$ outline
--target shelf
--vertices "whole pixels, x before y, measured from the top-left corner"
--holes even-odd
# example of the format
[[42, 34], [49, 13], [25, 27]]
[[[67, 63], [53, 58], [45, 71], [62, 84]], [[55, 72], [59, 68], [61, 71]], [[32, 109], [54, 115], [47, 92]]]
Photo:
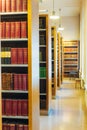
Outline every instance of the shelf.
[[4, 41], [28, 41], [28, 38], [14, 38], [10, 39], [1, 39], [2, 43]]
[[28, 93], [28, 91], [15, 90], [3, 90], [0, 92], [5, 93]]
[[45, 79], [46, 81], [46, 77], [42, 77], [44, 78], [40, 78], [40, 80]]
[[64, 60], [77, 60], [77, 58], [64, 58]]
[[78, 52], [64, 52], [64, 54], [78, 54]]
[[40, 93], [41, 96], [46, 96], [48, 94], [44, 93]]
[[1, 64], [1, 67], [28, 67], [28, 64]]
[[39, 31], [46, 31], [46, 29], [39, 29]]
[[46, 47], [46, 45], [41, 45], [38, 47]]
[[40, 63], [46, 63], [46, 61], [40, 61]]
[[21, 119], [25, 120], [28, 119], [28, 116], [2, 116], [2, 118], [13, 119]]
[[29, 14], [26, 12], [3, 12], [1, 13], [0, 14], [1, 16], [6, 15], [18, 15]]
[[78, 66], [78, 64], [64, 64], [64, 66]]

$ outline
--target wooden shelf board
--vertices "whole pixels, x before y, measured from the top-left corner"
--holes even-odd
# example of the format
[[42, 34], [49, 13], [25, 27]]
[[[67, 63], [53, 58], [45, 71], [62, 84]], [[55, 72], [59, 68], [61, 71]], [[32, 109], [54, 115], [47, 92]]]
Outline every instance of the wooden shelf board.
[[28, 119], [28, 116], [2, 116], [2, 118], [4, 118], [11, 119], [9, 118], [14, 119], [24, 119], [22, 120], [27, 119]]
[[3, 90], [0, 92], [5, 93], [28, 93], [28, 91], [15, 90]]
[[1, 41], [28, 41], [28, 38], [11, 38], [13, 39], [9, 38], [7, 39], [1, 39]]
[[28, 67], [28, 64], [2, 64], [1, 67]]
[[0, 13], [0, 15], [19, 15], [28, 14], [27, 11], [23, 12], [25, 11], [21, 12], [4, 12]]

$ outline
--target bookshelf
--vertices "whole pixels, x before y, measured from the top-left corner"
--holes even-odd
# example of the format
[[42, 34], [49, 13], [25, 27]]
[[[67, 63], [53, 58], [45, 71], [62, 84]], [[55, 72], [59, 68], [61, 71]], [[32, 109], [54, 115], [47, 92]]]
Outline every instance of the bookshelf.
[[51, 28], [51, 49], [52, 55], [51, 59], [52, 69], [52, 98], [56, 98], [57, 82], [57, 37], [56, 28], [57, 27], [53, 26]]
[[64, 77], [69, 77], [73, 78], [71, 77], [77, 78], [79, 76], [79, 72], [80, 62], [79, 63], [80, 57], [80, 51], [79, 47], [80, 49], [79, 45], [79, 41], [75, 40], [73, 41], [64, 41], [63, 49], [64, 55], [64, 62], [63, 60], [64, 68]]
[[60, 58], [61, 56], [60, 60], [60, 64], [61, 76], [61, 84], [63, 81], [64, 72], [63, 59], [63, 37], [61, 35], [60, 40]]
[[39, 57], [40, 61], [39, 59], [40, 73], [40, 114], [43, 115], [48, 115], [50, 111], [51, 105], [51, 40], [49, 38], [49, 34], [51, 38], [51, 30], [49, 26], [49, 16], [46, 14], [40, 14], [39, 17]]
[[0, 49], [1, 47], [0, 54], [0, 61], [1, 65], [0, 72], [1, 77], [0, 80], [1, 85], [0, 90], [0, 120], [0, 130], [4, 130], [8, 129], [13, 130], [19, 129], [24, 130], [33, 130], [37, 129], [39, 130], [39, 33], [38, 29], [39, 29], [38, 8], [38, 1], [34, 0], [0, 0]]

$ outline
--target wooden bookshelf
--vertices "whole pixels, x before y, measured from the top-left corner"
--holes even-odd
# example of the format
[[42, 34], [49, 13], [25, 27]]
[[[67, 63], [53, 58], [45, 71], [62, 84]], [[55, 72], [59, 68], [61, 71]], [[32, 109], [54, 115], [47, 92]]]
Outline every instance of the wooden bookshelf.
[[64, 68], [64, 76], [65, 78], [68, 77], [74, 78], [72, 77], [77, 78], [79, 76], [79, 72], [80, 62], [79, 63], [80, 59], [80, 52], [79, 45], [79, 41], [73, 40], [75, 41], [64, 41], [63, 48], [63, 50], [64, 54], [63, 52], [64, 62], [63, 60]]
[[53, 26], [51, 28], [51, 49], [52, 55], [51, 59], [52, 69], [52, 98], [56, 98], [57, 82], [57, 33], [56, 28], [57, 27]]
[[[39, 56], [40, 62], [39, 60], [40, 72], [40, 114], [43, 115], [48, 115], [50, 111], [51, 105], [51, 40], [49, 38], [51, 38], [51, 30], [49, 26], [49, 16], [46, 14], [40, 14], [39, 17], [39, 45], [40, 43], [39, 48]], [[49, 36], [50, 34], [50, 37]]]
[[[0, 15], [0, 29], [1, 27], [0, 34], [0, 44], [1, 48], [0, 53], [0, 62], [1, 66], [0, 71], [0, 85], [1, 83], [0, 92], [0, 122], [0, 130], [6, 130], [8, 126], [10, 130], [12, 125], [14, 128], [12, 129], [16, 130], [16, 126], [19, 130], [19, 126], [22, 130], [23, 127], [28, 130], [35, 130], [35, 129], [39, 130], [39, 33], [38, 29], [39, 31], [38, 6], [38, 1], [34, 0], [23, 0], [23, 4], [20, 0], [16, 0], [16, 3], [12, 3], [15, 1], [10, 1], [8, 0], [6, 4], [3, 3], [2, 9]], [[1, 0], [0, 2], [4, 2], [4, 0]], [[9, 5], [14, 5], [10, 7]]]

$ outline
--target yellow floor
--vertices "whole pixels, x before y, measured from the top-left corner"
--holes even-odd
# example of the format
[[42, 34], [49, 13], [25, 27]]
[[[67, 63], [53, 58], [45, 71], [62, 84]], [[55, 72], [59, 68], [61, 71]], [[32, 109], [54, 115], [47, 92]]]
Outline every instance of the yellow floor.
[[64, 82], [60, 90], [57, 91], [57, 98], [56, 100], [52, 100], [52, 110], [49, 116], [40, 116], [40, 130], [87, 130], [87, 113], [86, 100], [84, 99], [87, 99], [86, 96], [86, 94], [84, 90], [76, 89], [75, 90], [75, 86], [74, 82]]

